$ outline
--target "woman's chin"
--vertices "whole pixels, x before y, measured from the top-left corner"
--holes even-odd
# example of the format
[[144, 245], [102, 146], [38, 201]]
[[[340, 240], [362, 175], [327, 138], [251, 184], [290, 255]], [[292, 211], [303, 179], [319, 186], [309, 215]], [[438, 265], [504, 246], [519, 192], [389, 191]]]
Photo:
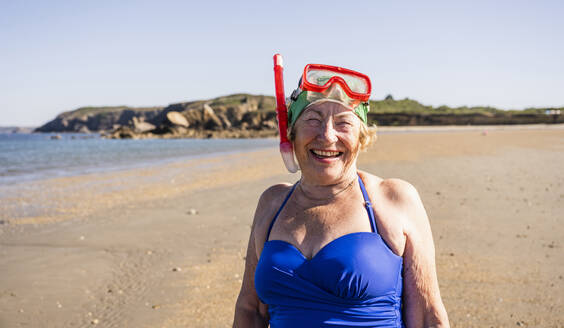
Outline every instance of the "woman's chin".
[[[343, 165], [327, 165], [321, 166], [317, 165], [314, 167], [310, 167], [309, 169], [303, 168], [302, 172], [306, 179], [308, 178], [312, 178], [320, 182], [330, 184], [341, 179], [345, 171]], [[338, 164], [337, 162], [333, 164]]]

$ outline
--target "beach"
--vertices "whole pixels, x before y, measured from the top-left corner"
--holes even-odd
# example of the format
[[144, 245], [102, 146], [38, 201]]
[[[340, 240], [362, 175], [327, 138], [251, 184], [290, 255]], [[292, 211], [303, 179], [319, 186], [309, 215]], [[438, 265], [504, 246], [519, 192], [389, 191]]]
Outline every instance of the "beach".
[[[298, 181], [299, 175], [286, 173], [277, 146], [108, 172], [99, 172], [32, 181], [0, 187], [0, 327], [230, 327], [243, 272], [244, 261], [254, 209], [261, 192], [273, 183]], [[564, 231], [564, 125], [535, 126], [396, 128], [382, 128], [377, 140], [367, 152], [361, 153], [358, 163], [360, 169], [384, 178], [402, 178], [418, 189], [430, 219], [435, 244], [439, 284], [452, 327], [564, 327], [564, 258], [562, 254]]]

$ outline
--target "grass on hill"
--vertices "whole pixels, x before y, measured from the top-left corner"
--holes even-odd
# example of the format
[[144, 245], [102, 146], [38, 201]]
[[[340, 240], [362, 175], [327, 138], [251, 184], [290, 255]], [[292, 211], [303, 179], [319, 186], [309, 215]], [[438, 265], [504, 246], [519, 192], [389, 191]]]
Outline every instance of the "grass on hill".
[[[384, 100], [370, 100], [370, 113], [383, 114], [450, 114], [454, 115], [463, 114], [481, 114], [490, 116], [495, 114], [510, 115], [542, 114], [548, 109], [559, 109], [564, 111], [564, 108], [529, 108], [522, 110], [504, 110], [486, 106], [466, 107], [468, 106], [456, 107], [442, 106], [436, 107], [424, 105], [415, 100], [407, 98], [399, 100], [395, 100], [390, 94]], [[258, 102], [258, 109], [262, 111], [275, 111], [276, 103], [274, 96], [256, 95], [240, 93], [215, 98], [207, 100], [199, 100], [182, 103], [187, 107], [192, 108], [199, 107], [206, 103], [213, 107], [218, 106], [237, 106], [251, 100]], [[120, 111], [128, 109], [139, 111], [149, 111], [161, 109], [164, 107], [139, 107], [117, 106], [109, 106], [97, 107], [90, 106], [81, 108], [61, 114], [71, 117], [77, 117], [87, 115], [94, 115]]]

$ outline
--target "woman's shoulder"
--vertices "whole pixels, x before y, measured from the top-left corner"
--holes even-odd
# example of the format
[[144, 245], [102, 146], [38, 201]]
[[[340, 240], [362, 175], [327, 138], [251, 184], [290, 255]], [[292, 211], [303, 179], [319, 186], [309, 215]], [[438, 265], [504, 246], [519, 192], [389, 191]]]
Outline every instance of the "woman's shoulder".
[[268, 212], [279, 207], [282, 203], [294, 185], [287, 183], [280, 183], [271, 186], [266, 189], [261, 195], [258, 202], [257, 211], [261, 209], [261, 212], [267, 211]]
[[291, 189], [293, 185], [289, 183], [279, 183], [269, 187], [265, 190], [263, 192], [260, 197], [259, 201], [272, 201], [276, 199], [281, 197], [284, 198]]
[[410, 234], [417, 230], [412, 227], [429, 224], [429, 220], [427, 214], [417, 189], [411, 184], [405, 180], [394, 178], [384, 179], [377, 177], [365, 172], [362, 172], [361, 178], [366, 179], [367, 183], [367, 187], [373, 203], [377, 202], [377, 206], [386, 213], [401, 218], [404, 233]]
[[269, 226], [276, 212], [294, 185], [287, 183], [280, 183], [268, 187], [260, 196], [256, 210], [253, 224], [255, 233], [259, 241], [265, 237]]
[[423, 224], [428, 224], [428, 219], [416, 188], [411, 184], [405, 180], [394, 178], [384, 179], [365, 172], [358, 172], [362, 179], [370, 196], [377, 219], [382, 228], [380, 232], [383, 238], [397, 255], [403, 255], [405, 248], [407, 236], [413, 237], [422, 229], [418, 228]]
[[406, 205], [415, 201], [419, 201], [419, 196], [415, 187], [407, 181], [396, 178], [382, 178], [363, 171], [358, 171], [359, 175], [365, 184], [370, 195], [376, 193], [379, 199], [399, 206]]

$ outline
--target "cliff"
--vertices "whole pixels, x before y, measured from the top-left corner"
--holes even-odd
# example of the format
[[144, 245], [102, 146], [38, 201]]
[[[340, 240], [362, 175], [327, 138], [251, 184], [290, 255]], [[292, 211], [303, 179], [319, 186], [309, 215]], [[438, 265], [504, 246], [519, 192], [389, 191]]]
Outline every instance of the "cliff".
[[[110, 107], [84, 107], [58, 115], [55, 119], [36, 129], [35, 132], [99, 132], [106, 138], [208, 138], [212, 137], [241, 138], [275, 136], [277, 132], [277, 127], [274, 96], [243, 94], [235, 94], [211, 99], [171, 104], [165, 107], [133, 108], [124, 106]], [[371, 110], [368, 116], [370, 125], [445, 125], [496, 124], [564, 123], [564, 108], [552, 108], [548, 109], [534, 108], [523, 110], [501, 110], [490, 107], [461, 107], [453, 108], [445, 106], [436, 107], [426, 106], [412, 99], [394, 100], [392, 96], [387, 96], [384, 100], [370, 101]]]
[[124, 106], [116, 106], [114, 107], [82, 107], [72, 111], [65, 112], [60, 114], [54, 119], [35, 129], [35, 132], [83, 132], [85, 133], [110, 131], [127, 124], [135, 117], [144, 121], [149, 121], [155, 118], [162, 111], [162, 107], [136, 108], [132, 108]]

